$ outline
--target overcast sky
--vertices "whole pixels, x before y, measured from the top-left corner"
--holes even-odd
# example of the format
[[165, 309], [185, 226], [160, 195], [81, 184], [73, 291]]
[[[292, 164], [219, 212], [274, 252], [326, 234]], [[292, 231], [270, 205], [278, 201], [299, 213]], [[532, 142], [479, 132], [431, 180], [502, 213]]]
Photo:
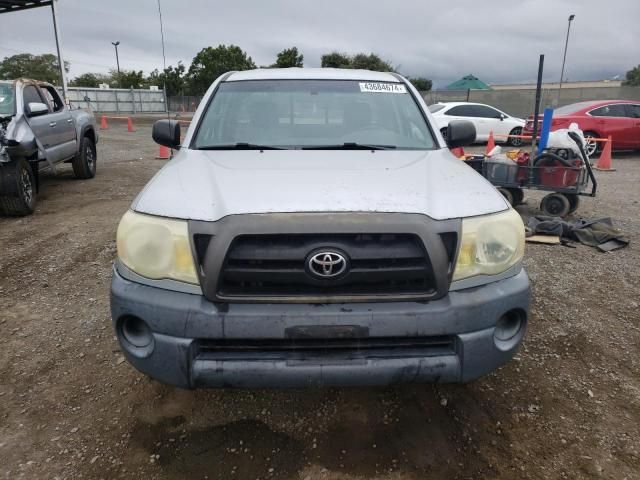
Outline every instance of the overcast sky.
[[[539, 53], [545, 53], [545, 80], [554, 81], [559, 78], [568, 14], [576, 14], [570, 37], [565, 75], [569, 80], [603, 79], [621, 75], [640, 62], [640, 0], [457, 0], [453, 2], [420, 0], [385, 1], [333, 0], [161, 0], [166, 42], [167, 66], [182, 61], [186, 66], [202, 47], [234, 43], [247, 51], [257, 65], [272, 64], [279, 50], [295, 45], [304, 54], [305, 66], [319, 66], [321, 54], [335, 50], [348, 53], [374, 52], [390, 62], [404, 75], [430, 77], [438, 87], [471, 72], [488, 83], [521, 83], [535, 80]], [[112, 42], [119, 39], [120, 68], [150, 71], [163, 66], [157, 0], [58, 0], [64, 58], [71, 63], [70, 79], [84, 72], [105, 72], [116, 66]], [[55, 52], [50, 7], [0, 15], [0, 58], [22, 52], [36, 53]]]

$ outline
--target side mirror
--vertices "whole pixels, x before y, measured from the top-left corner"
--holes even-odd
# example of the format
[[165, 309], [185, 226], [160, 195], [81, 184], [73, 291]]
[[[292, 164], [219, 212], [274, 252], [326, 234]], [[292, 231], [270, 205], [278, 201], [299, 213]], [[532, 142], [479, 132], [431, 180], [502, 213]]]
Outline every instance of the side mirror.
[[467, 146], [476, 141], [476, 130], [474, 125], [472, 122], [465, 120], [452, 120], [447, 127], [447, 146], [450, 148], [455, 148]]
[[155, 122], [152, 131], [152, 137], [155, 142], [161, 145], [174, 149], [180, 148], [181, 136], [181, 131], [179, 122], [168, 119], [163, 119]]
[[25, 112], [28, 117], [33, 117], [49, 113], [49, 109], [47, 105], [43, 103], [37, 102], [29, 102], [27, 108], [27, 112]]
[[503, 121], [508, 117], [505, 114], [501, 113], [499, 117], [501, 121]]

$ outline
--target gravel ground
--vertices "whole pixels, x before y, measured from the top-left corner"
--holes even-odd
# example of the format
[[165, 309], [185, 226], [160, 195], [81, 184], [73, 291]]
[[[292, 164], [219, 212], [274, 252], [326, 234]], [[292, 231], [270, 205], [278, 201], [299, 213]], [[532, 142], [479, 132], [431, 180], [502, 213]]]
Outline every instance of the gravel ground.
[[[640, 367], [638, 353], [640, 337], [640, 156], [615, 155], [613, 173], [597, 173], [602, 186], [597, 199], [585, 199], [578, 213], [586, 217], [611, 216], [633, 242], [628, 248], [607, 254], [580, 245], [574, 249], [559, 246], [527, 245], [525, 263], [533, 284], [531, 323], [524, 347], [514, 361], [493, 374], [469, 385], [422, 385], [377, 389], [331, 389], [284, 391], [182, 391], [154, 382], [134, 370], [122, 357], [112, 331], [109, 312], [109, 288], [116, 224], [138, 191], [165, 162], [153, 159], [157, 150], [150, 140], [150, 125], [138, 125], [135, 135], [116, 124], [101, 135], [97, 178], [89, 181], [75, 181], [69, 167], [45, 178], [37, 212], [29, 218], [0, 218], [0, 479], [146, 478], [333, 479], [514, 478], [640, 478]], [[518, 209], [524, 217], [535, 212], [541, 195], [537, 191]]]

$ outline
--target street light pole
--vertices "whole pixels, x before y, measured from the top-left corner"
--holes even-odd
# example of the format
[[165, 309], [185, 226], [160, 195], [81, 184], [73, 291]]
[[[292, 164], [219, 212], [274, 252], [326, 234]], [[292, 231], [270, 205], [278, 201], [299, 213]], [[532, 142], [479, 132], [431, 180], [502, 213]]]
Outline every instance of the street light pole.
[[562, 66], [557, 100], [559, 105], [562, 85], [563, 81], [567, 50], [570, 31], [571, 23], [574, 19], [576, 15], [572, 14], [568, 18], [568, 25], [564, 51]]
[[121, 81], [120, 78], [120, 70], [118, 52], [118, 46], [120, 43], [120, 41], [115, 41], [117, 42], [110, 42], [113, 44], [115, 48], [116, 59], [117, 65], [118, 83], [118, 87], [122, 86], [120, 84]]

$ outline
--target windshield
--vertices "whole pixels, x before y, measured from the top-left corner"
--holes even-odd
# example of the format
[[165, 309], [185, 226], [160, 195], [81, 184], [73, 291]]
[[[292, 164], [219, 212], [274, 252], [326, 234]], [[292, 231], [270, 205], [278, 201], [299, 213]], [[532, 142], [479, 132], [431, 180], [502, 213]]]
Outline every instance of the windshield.
[[12, 83], [8, 83], [0, 82], [0, 116], [9, 116], [15, 114], [15, 97], [13, 85]]
[[335, 148], [361, 146], [400, 149], [434, 149], [434, 142], [425, 120], [415, 100], [403, 84], [333, 80], [253, 80], [247, 81], [227, 82], [220, 84], [199, 125], [194, 143], [196, 149], [214, 148], [258, 146], [289, 148]]

